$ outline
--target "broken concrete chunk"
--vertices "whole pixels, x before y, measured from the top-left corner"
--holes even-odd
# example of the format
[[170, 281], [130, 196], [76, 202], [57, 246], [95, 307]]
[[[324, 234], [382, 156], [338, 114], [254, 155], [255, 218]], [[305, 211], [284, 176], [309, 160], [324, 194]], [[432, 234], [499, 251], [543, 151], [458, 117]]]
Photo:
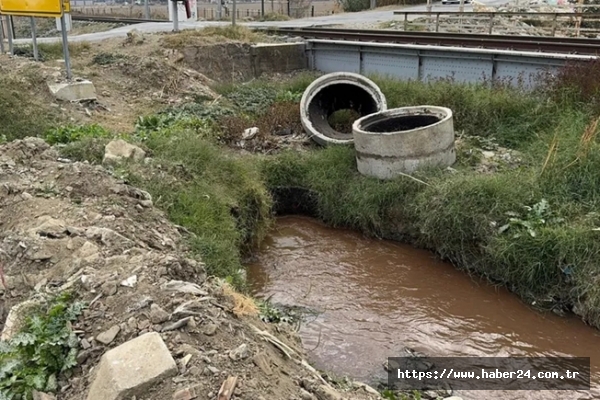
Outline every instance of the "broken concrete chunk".
[[97, 368], [97, 373], [88, 393], [87, 400], [128, 400], [135, 396], [144, 396], [148, 389], [165, 379], [177, 375], [177, 366], [167, 347], [158, 333], [153, 332], [144, 334], [109, 351], [103, 355]]
[[339, 394], [336, 390], [329, 386], [323, 385], [319, 385], [315, 392], [316, 395], [319, 400], [343, 400], [343, 398], [340, 393]]
[[170, 316], [170, 314], [156, 304], [152, 303], [150, 311], [150, 316], [151, 322], [155, 324], [159, 324], [164, 322], [168, 320]]
[[61, 238], [65, 236], [67, 230], [66, 226], [65, 221], [57, 219], [50, 217], [46, 217], [43, 223], [37, 227], [33, 229], [33, 233], [38, 235], [47, 237], [52, 238]]
[[20, 329], [23, 325], [26, 316], [35, 309], [35, 308], [39, 306], [38, 302], [31, 300], [18, 304], [12, 307], [5, 321], [3, 330], [0, 336], [0, 341], [7, 341], [11, 339]]
[[193, 283], [181, 281], [173, 280], [162, 285], [161, 288], [166, 291], [194, 294], [195, 295], [206, 296], [208, 293], [202, 289], [199, 285]]
[[109, 329], [97, 335], [96, 339], [97, 341], [106, 345], [110, 344], [116, 337], [120, 331], [120, 327], [118, 325], [114, 325]]
[[110, 141], [105, 147], [105, 153], [103, 161], [104, 164], [114, 164], [126, 160], [132, 160], [138, 162], [144, 159], [146, 153], [140, 148], [121, 139], [120, 139]]
[[95, 87], [91, 81], [85, 80], [77, 81], [62, 83], [48, 85], [50, 90], [54, 97], [60, 100], [72, 102], [75, 102], [87, 100], [96, 100], [97, 98]]
[[229, 354], [230, 360], [231, 358], [234, 362], [235, 361], [241, 360], [246, 358], [250, 355], [250, 351], [248, 345], [244, 343], [235, 349], [230, 351]]
[[33, 400], [56, 400], [56, 398], [54, 395], [46, 393], [35, 391], [32, 392]]
[[245, 129], [242, 135], [242, 139], [247, 140], [249, 140], [255, 137], [259, 132], [259, 128], [257, 127], [253, 127], [251, 128]]

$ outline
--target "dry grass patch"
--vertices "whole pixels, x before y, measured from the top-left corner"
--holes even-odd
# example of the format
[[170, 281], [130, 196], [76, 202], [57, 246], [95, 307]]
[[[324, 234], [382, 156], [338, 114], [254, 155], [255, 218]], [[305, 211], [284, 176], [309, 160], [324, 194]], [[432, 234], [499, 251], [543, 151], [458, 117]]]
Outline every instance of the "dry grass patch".
[[230, 41], [237, 41], [247, 43], [254, 43], [267, 40], [263, 34], [257, 33], [243, 26], [228, 26], [226, 27], [209, 27], [198, 30], [184, 30], [178, 33], [172, 34], [166, 34], [162, 39], [162, 43], [165, 47], [173, 49], [179, 49], [189, 45], [204, 45], [218, 43], [222, 43], [224, 38]]

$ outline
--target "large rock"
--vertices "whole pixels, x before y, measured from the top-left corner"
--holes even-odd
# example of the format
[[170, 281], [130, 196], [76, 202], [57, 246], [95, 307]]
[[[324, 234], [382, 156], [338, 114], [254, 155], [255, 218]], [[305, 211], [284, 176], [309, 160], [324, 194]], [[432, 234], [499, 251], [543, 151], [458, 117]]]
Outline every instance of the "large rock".
[[124, 160], [128, 160], [141, 161], [145, 158], [145, 152], [140, 148], [134, 145], [128, 143], [121, 139], [113, 140], [105, 146], [105, 153], [103, 163], [108, 164], [112, 164], [120, 162]]
[[97, 368], [97, 373], [88, 393], [87, 400], [128, 400], [135, 396], [139, 397], [144, 395], [148, 389], [166, 378], [171, 377], [177, 374], [177, 366], [167, 347], [158, 333], [154, 332], [142, 335], [111, 350], [103, 355]]
[[91, 81], [83, 80], [82, 81], [78, 81], [54, 84], [48, 85], [51, 92], [55, 97], [60, 100], [73, 102], [89, 100], [96, 100], [97, 97], [95, 87]]

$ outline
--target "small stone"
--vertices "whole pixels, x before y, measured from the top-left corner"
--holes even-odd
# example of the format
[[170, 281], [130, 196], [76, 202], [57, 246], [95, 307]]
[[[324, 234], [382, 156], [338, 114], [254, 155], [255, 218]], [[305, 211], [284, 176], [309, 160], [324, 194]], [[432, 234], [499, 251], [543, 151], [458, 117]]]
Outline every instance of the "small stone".
[[192, 354], [187, 354], [181, 361], [181, 363], [184, 367], [187, 366], [192, 357]]
[[40, 392], [33, 390], [35, 391], [32, 391], [33, 400], [56, 400], [56, 397], [53, 395], [46, 393]]
[[204, 330], [203, 329], [203, 333], [207, 336], [213, 336], [216, 332], [218, 328], [216, 324], [208, 324]]
[[133, 288], [137, 283], [137, 275], [133, 275], [126, 279], [121, 282], [121, 286]]
[[153, 204], [152, 200], [141, 200], [140, 203], [143, 207], [147, 208], [151, 208], [153, 205]]
[[250, 351], [248, 345], [244, 343], [235, 349], [229, 352], [229, 357], [234, 361], [236, 361], [241, 360], [246, 358], [250, 355]]
[[301, 388], [300, 389], [300, 396], [302, 400], [317, 400], [315, 399], [317, 398], [307, 391]]
[[80, 343], [81, 347], [85, 350], [91, 348], [91, 345], [88, 340], [84, 338], [85, 339], [82, 339]]
[[138, 323], [136, 318], [134, 317], [130, 317], [127, 322], [127, 324], [130, 330], [133, 331], [137, 330], [138, 326]]
[[220, 373], [220, 370], [217, 368], [213, 366], [207, 366], [207, 369], [212, 373], [216, 375]]
[[91, 354], [91, 350], [86, 350], [78, 352], [76, 359], [78, 364], [82, 364], [88, 359]]
[[319, 385], [315, 391], [316, 396], [320, 400], [343, 400], [343, 398], [340, 393], [339, 394], [336, 390], [329, 386], [323, 385]]
[[103, 332], [96, 336], [96, 340], [101, 343], [107, 345], [114, 341], [114, 340], [120, 331], [120, 327], [118, 325], [114, 325], [108, 330]]
[[495, 155], [495, 153], [491, 151], [482, 151], [482, 154], [484, 158], [489, 159], [494, 157]]
[[112, 296], [116, 294], [118, 290], [116, 283], [112, 282], [105, 282], [101, 287], [101, 292], [106, 296]]
[[272, 371], [270, 366], [268, 357], [263, 353], [258, 353], [253, 359], [254, 364], [260, 368], [266, 375], [271, 375]]
[[153, 303], [150, 308], [150, 318], [152, 323], [156, 324], [160, 324], [168, 320], [170, 316], [171, 315], [159, 306], [157, 304]]
[[173, 400], [190, 400], [198, 398], [202, 392], [203, 386], [201, 385], [195, 385], [195, 386], [184, 389], [177, 392], [173, 395]]

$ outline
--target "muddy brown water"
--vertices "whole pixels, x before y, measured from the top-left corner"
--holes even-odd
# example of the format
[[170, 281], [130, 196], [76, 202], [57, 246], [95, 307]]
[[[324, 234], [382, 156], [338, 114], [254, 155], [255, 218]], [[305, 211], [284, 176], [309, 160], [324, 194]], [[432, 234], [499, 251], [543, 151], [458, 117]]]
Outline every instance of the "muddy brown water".
[[271, 297], [271, 302], [308, 308], [319, 312], [314, 317], [308, 316], [299, 331], [303, 344], [316, 367], [372, 383], [374, 377], [386, 377], [382, 364], [388, 357], [401, 356], [402, 349], [408, 347], [430, 356], [444, 357], [449, 356], [568, 356], [591, 357], [592, 369], [592, 391], [456, 391], [465, 399], [585, 399], [600, 398], [600, 332], [584, 324], [576, 318], [538, 312], [530, 308], [509, 292], [471, 278], [451, 265], [440, 261], [431, 253], [393, 242], [368, 239], [356, 232], [329, 228], [315, 220], [303, 217], [290, 216], [279, 219], [276, 228], [265, 241], [256, 261], [249, 266], [248, 276], [254, 295], [260, 298]]

